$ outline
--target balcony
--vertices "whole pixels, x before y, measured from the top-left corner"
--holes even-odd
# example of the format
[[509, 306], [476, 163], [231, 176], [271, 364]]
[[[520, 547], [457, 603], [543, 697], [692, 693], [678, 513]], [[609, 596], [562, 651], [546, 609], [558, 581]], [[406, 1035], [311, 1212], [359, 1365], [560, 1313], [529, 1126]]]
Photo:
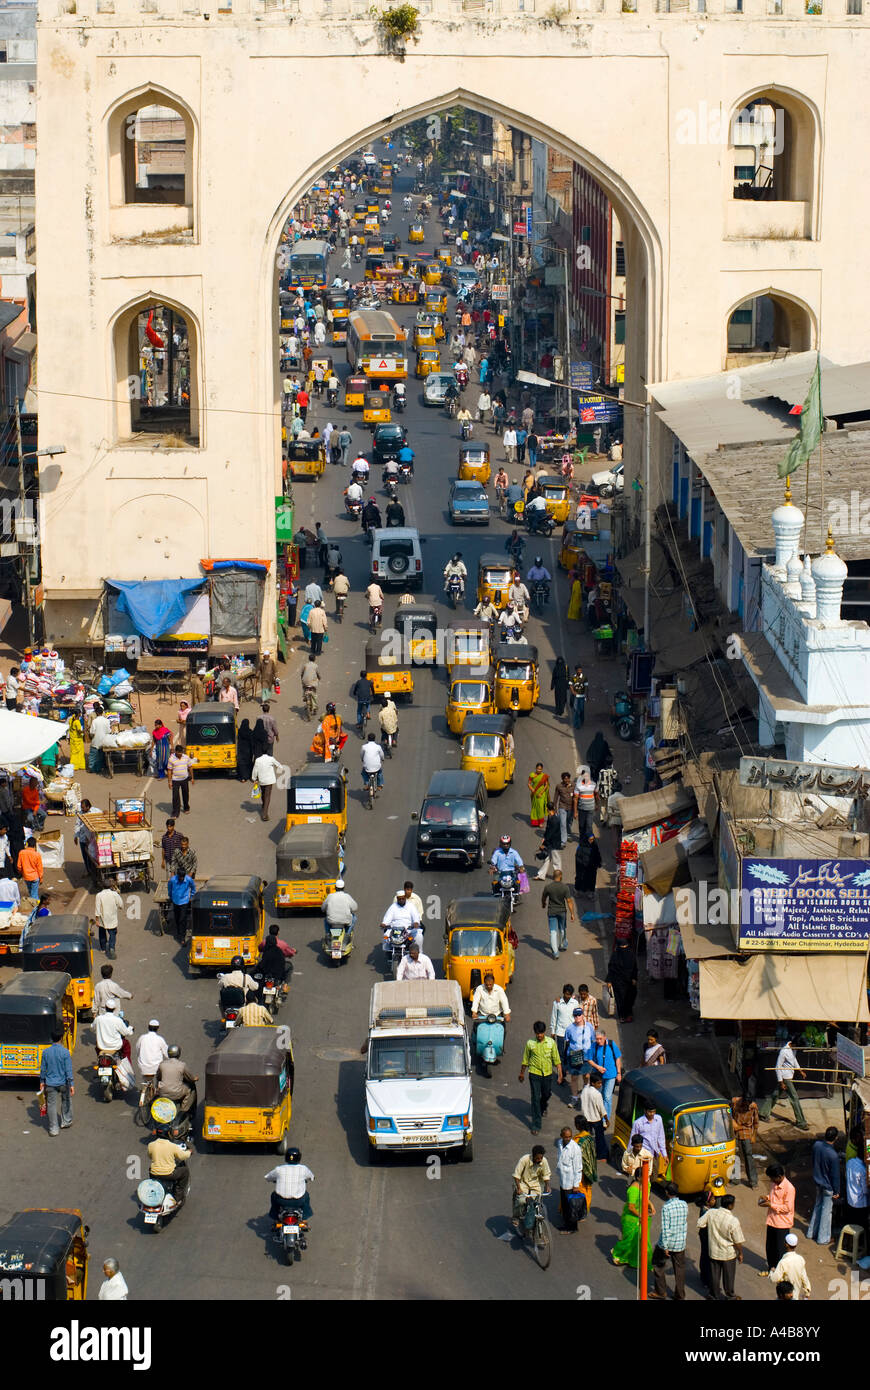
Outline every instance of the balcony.
[[726, 204], [726, 212], [724, 237], [728, 240], [788, 240], [809, 239], [811, 235], [811, 203], [803, 201], [755, 201], [735, 199]]

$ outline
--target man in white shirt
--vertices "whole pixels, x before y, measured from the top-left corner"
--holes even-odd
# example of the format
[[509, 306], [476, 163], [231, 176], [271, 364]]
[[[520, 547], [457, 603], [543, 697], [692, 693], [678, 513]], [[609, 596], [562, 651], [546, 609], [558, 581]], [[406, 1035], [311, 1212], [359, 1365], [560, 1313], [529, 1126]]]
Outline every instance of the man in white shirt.
[[[577, 1107], [585, 1120], [595, 1128], [602, 1122], [607, 1122], [607, 1111], [600, 1088], [600, 1078], [587, 1077], [586, 1083], [580, 1094], [579, 1103]], [[594, 1083], [598, 1079], [598, 1086]]]
[[423, 939], [423, 933], [421, 929], [421, 919], [419, 913], [407, 900], [404, 889], [397, 892], [394, 901], [385, 912], [381, 925], [385, 940], [391, 929], [399, 928], [412, 935], [422, 949]]
[[117, 1002], [110, 998], [106, 1003], [106, 1012], [97, 1016], [94, 1025], [96, 1037], [97, 1053], [113, 1056], [119, 1060], [125, 1040], [133, 1035], [133, 1028], [117, 1015]]
[[363, 490], [359, 483], [352, 481], [345, 491], [345, 496], [348, 502], [363, 504]]
[[119, 913], [123, 910], [124, 902], [120, 892], [115, 888], [103, 888], [95, 897], [95, 915], [98, 926], [99, 944], [109, 960], [116, 959], [116, 944]]
[[96, 773], [103, 772], [105, 765], [105, 757], [102, 750], [106, 740], [111, 730], [110, 722], [105, 715], [101, 704], [95, 702], [94, 709], [94, 716], [91, 721], [90, 728], [90, 746], [88, 756], [88, 771]]
[[128, 1297], [128, 1287], [120, 1270], [117, 1260], [110, 1258], [103, 1262], [104, 1280], [101, 1284], [98, 1294], [98, 1301], [126, 1301]]
[[168, 1044], [159, 1032], [160, 1026], [159, 1020], [152, 1018], [148, 1025], [148, 1031], [142, 1034], [138, 1040], [136, 1050], [136, 1058], [142, 1083], [153, 1080], [155, 1076], [160, 1063], [168, 1057]]
[[20, 903], [20, 891], [16, 880], [4, 877], [0, 879], [0, 903], [13, 903], [16, 909]]
[[97, 984], [94, 991], [95, 1015], [103, 1014], [106, 1010], [108, 1000], [113, 999], [117, 1002], [123, 999], [133, 999], [133, 994], [122, 988], [113, 978], [113, 966], [105, 963], [101, 968], [101, 979]]
[[382, 589], [375, 581], [371, 582], [365, 591], [365, 596], [368, 602], [370, 609], [375, 608], [379, 608], [383, 609], [384, 601], [384, 595]]
[[287, 1154], [286, 1161], [272, 1170], [265, 1176], [265, 1180], [275, 1184], [275, 1191], [271, 1194], [270, 1215], [275, 1221], [282, 1211], [288, 1208], [298, 1211], [303, 1220], [309, 1220], [312, 1215], [311, 1204], [307, 1189], [307, 1184], [314, 1181], [315, 1176], [309, 1168], [301, 1163], [301, 1151], [292, 1148]]
[[338, 878], [335, 884], [335, 889], [326, 896], [323, 905], [324, 915], [327, 927], [342, 927], [350, 929], [349, 934], [353, 931], [357, 921], [358, 905], [351, 895], [345, 891], [344, 879]]
[[419, 944], [414, 940], [410, 945], [407, 953], [400, 962], [396, 976], [396, 981], [435, 978], [434, 966], [430, 958], [421, 952]]
[[476, 1021], [481, 1014], [485, 1017], [492, 1015], [503, 1019], [506, 1024], [510, 1019], [510, 1008], [508, 998], [504, 989], [495, 983], [493, 974], [489, 971], [484, 977], [483, 982], [477, 986], [472, 1000], [471, 1011], [472, 1021]]
[[317, 582], [312, 580], [306, 587], [304, 591], [304, 598], [307, 603], [313, 604], [323, 599], [323, 593], [321, 587]]
[[565, 1033], [567, 1028], [573, 1021], [573, 1012], [576, 1005], [573, 985], [566, 983], [563, 987], [561, 996], [554, 1000], [551, 1007], [550, 1024], [549, 1030], [556, 1042], [563, 1068], [565, 1064]]
[[563, 1222], [563, 1231], [576, 1233], [578, 1222], [571, 1214], [569, 1194], [578, 1190], [583, 1183], [582, 1150], [573, 1137], [570, 1127], [564, 1127], [561, 1132], [557, 1145], [558, 1158], [556, 1167], [560, 1186], [560, 1210]]
[[807, 1272], [805, 1258], [797, 1252], [798, 1237], [791, 1231], [784, 1239], [788, 1248], [776, 1266], [770, 1273], [769, 1277], [774, 1288], [781, 1282], [786, 1281], [792, 1284], [794, 1292], [794, 1301], [811, 1298], [811, 1285]]
[[361, 750], [361, 758], [363, 777], [363, 787], [367, 787], [369, 774], [373, 772], [377, 773], [377, 786], [382, 789], [384, 785], [382, 768], [384, 760], [384, 753], [383, 749], [376, 739], [374, 734], [369, 734]]
[[252, 771], [253, 781], [261, 788], [261, 818], [264, 822], [268, 820], [271, 796], [279, 775], [285, 774], [286, 768], [274, 756], [268, 753], [262, 753], [253, 764]]
[[792, 1046], [793, 1038], [788, 1038], [778, 1054], [775, 1067], [775, 1073], [778, 1085], [777, 1090], [772, 1092], [764, 1099], [759, 1107], [759, 1115], [762, 1120], [768, 1121], [779, 1093], [788, 1096], [792, 1106], [795, 1125], [806, 1132], [810, 1127], [806, 1121], [793, 1081], [795, 1073], [805, 1080], [805, 1072], [800, 1068]]

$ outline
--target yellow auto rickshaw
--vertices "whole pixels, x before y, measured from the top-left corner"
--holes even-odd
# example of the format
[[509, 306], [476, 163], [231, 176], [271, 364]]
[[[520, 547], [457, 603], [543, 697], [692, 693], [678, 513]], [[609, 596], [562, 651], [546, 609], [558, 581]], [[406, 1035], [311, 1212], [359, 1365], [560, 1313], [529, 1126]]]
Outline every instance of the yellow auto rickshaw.
[[221, 1143], [272, 1143], [282, 1156], [288, 1148], [294, 1078], [294, 1060], [289, 1032], [286, 1028], [240, 1027], [232, 1030], [206, 1061], [202, 1136], [212, 1148]]
[[206, 770], [235, 771], [237, 764], [237, 735], [235, 711], [231, 703], [211, 701], [195, 705], [190, 709], [186, 723], [186, 753], [193, 759], [197, 773]]
[[475, 480], [486, 486], [490, 480], [491, 475], [490, 454], [489, 444], [480, 442], [467, 442], [460, 445], [457, 478], [462, 479]]
[[366, 215], [364, 223], [364, 235], [374, 237], [378, 235], [380, 231], [380, 221], [378, 216]]
[[461, 770], [478, 771], [482, 773], [488, 791], [500, 791], [513, 781], [516, 761], [513, 732], [514, 718], [512, 714], [505, 712], [489, 715], [468, 715], [464, 722], [461, 739]]
[[190, 907], [190, 937], [188, 963], [192, 974], [203, 968], [220, 968], [228, 965], [234, 956], [241, 956], [246, 963], [257, 961], [265, 933], [264, 880], [256, 876], [240, 875], [222, 875], [210, 878], [193, 896]]
[[422, 266], [421, 271], [421, 279], [425, 285], [434, 287], [440, 286], [442, 273], [441, 264], [437, 261], [429, 261]]
[[633, 1126], [649, 1106], [654, 1106], [663, 1123], [669, 1160], [658, 1157], [651, 1173], [651, 1180], [676, 1182], [681, 1198], [701, 1193], [717, 1175], [728, 1183], [734, 1165], [736, 1150], [730, 1103], [720, 1096], [691, 1068], [676, 1063], [635, 1069], [623, 1076], [615, 1109], [613, 1145], [623, 1152], [628, 1147]]
[[25, 971], [41, 971], [64, 972], [70, 976], [72, 993], [78, 1013], [85, 1019], [92, 1019], [94, 990], [92, 971], [93, 966], [88, 917], [84, 914], [52, 914], [46, 917], [36, 918], [26, 932], [21, 947], [22, 964]]
[[495, 653], [495, 708], [499, 710], [522, 711], [529, 712], [539, 700], [540, 692], [538, 673], [538, 656], [536, 647], [525, 643], [499, 643]]
[[313, 770], [291, 776], [287, 793], [287, 810], [285, 822], [285, 832], [290, 830], [294, 825], [335, 823], [340, 838], [344, 838], [347, 828], [347, 770], [334, 765], [324, 767], [322, 771]]
[[403, 660], [414, 665], [435, 665], [438, 661], [438, 647], [439, 617], [434, 607], [420, 604], [407, 604], [398, 606], [393, 619], [393, 629], [401, 633]]
[[372, 685], [375, 695], [382, 697], [388, 692], [394, 697], [401, 695], [407, 698], [408, 703], [412, 703], [414, 686], [413, 669], [410, 659], [404, 653], [400, 656], [393, 649], [391, 645], [377, 640], [367, 643], [365, 654], [365, 667], [366, 675]]
[[478, 579], [477, 596], [480, 603], [491, 601], [498, 609], [504, 609], [508, 602], [508, 591], [512, 582], [514, 570], [512, 561], [494, 553], [486, 553], [480, 557], [478, 569]]
[[413, 346], [419, 352], [422, 348], [436, 347], [436, 342], [434, 324], [431, 319], [418, 321], [415, 326], [413, 336]]
[[325, 383], [334, 373], [334, 361], [332, 355], [321, 352], [315, 352], [309, 361], [308, 374], [308, 390], [312, 393], [315, 380], [315, 371], [318, 366], [323, 368]]
[[512, 981], [515, 967], [515, 951], [509, 939], [511, 928], [509, 903], [504, 897], [489, 895], [456, 898], [448, 904], [445, 919], [444, 977], [458, 982], [464, 998], [470, 1003], [485, 974], [492, 972], [496, 983], [504, 989]]
[[453, 252], [449, 246], [442, 246], [437, 249], [437, 256], [439, 261], [443, 264], [449, 266], [452, 264]]
[[77, 1034], [77, 1017], [70, 977], [67, 972], [35, 972], [27, 971], [16, 976], [0, 990], [0, 1077], [40, 1077], [42, 1052], [52, 1044], [54, 1030], [62, 1031], [61, 1043], [73, 1052]]
[[422, 244], [425, 240], [425, 229], [423, 223], [418, 221], [411, 224], [408, 237], [409, 242], [413, 244]]
[[471, 617], [450, 625], [447, 631], [445, 641], [445, 660], [449, 678], [457, 666], [477, 666], [488, 668], [491, 663], [491, 636], [489, 623]]
[[369, 389], [368, 378], [360, 373], [346, 377], [344, 395], [344, 407], [346, 411], [356, 410], [364, 408], [366, 395]]
[[293, 480], [304, 478], [317, 478], [325, 472], [325, 448], [322, 438], [304, 440], [289, 440], [285, 449], [289, 474]]
[[332, 310], [334, 321], [345, 320], [349, 317], [350, 309], [350, 303], [348, 293], [344, 290], [335, 288], [329, 290], [326, 297], [327, 307]]
[[417, 302], [417, 288], [414, 283], [404, 279], [400, 279], [391, 286], [390, 295], [392, 302], [402, 304], [413, 304]]
[[441, 368], [440, 351], [435, 347], [421, 347], [417, 352], [415, 370], [415, 377], [424, 378], [433, 372], [439, 372]]
[[337, 827], [334, 823], [309, 824], [295, 825], [283, 835], [276, 849], [276, 911], [278, 915], [292, 908], [319, 907], [343, 873], [343, 856]]
[[0, 1226], [0, 1283], [10, 1291], [6, 1296], [17, 1301], [84, 1301], [87, 1293], [88, 1245], [89, 1226], [83, 1224], [82, 1212], [77, 1209], [28, 1208], [18, 1212]]
[[363, 414], [363, 422], [372, 428], [379, 423], [391, 423], [390, 394], [388, 390], [381, 390], [373, 391], [366, 392]]
[[432, 319], [432, 330], [436, 343], [442, 341], [446, 335], [444, 320], [441, 315], [434, 315]]
[[428, 291], [425, 296], [424, 305], [427, 312], [438, 314], [446, 314], [447, 306], [446, 292], [441, 287]]
[[372, 215], [379, 216], [380, 212], [380, 205], [377, 201], [370, 198], [366, 205], [367, 215], [371, 216]]
[[491, 665], [485, 669], [480, 666], [456, 666], [450, 676], [446, 712], [447, 726], [452, 733], [461, 734], [466, 717], [470, 714], [478, 715], [494, 713], [496, 709], [494, 695], [494, 671]]
[[558, 560], [559, 566], [569, 572], [575, 569], [579, 563], [584, 549], [583, 535], [576, 520], [569, 520], [564, 523]]
[[571, 500], [570, 491], [566, 483], [560, 478], [549, 475], [542, 475], [538, 477], [537, 486], [546, 503], [547, 513], [558, 523], [563, 523], [567, 521], [571, 508]]

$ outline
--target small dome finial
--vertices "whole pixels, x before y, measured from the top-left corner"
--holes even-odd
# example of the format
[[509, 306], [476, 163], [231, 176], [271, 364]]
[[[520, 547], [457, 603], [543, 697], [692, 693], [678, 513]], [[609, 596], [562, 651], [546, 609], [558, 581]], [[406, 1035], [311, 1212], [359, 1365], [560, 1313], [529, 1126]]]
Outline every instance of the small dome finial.
[[784, 499], [786, 505], [792, 505], [790, 481], [790, 475], [787, 475], [785, 488]]
[[830, 526], [829, 526], [827, 534], [826, 549], [826, 553], [830, 555], [835, 553], [833, 532]]

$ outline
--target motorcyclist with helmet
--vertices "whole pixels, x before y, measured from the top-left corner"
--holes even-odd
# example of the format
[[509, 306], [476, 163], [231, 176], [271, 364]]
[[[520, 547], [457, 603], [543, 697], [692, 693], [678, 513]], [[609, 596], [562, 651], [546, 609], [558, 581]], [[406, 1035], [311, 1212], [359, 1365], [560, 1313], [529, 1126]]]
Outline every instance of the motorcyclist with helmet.
[[380, 529], [383, 524], [380, 511], [375, 497], [371, 496], [363, 509], [361, 517], [361, 523], [363, 531], [368, 535], [369, 531], [375, 529]]
[[464, 599], [467, 576], [467, 569], [462, 559], [461, 552], [456, 552], [443, 570], [444, 586], [445, 593], [449, 591], [451, 577], [458, 576], [461, 582], [460, 597]]
[[265, 1181], [275, 1184], [275, 1191], [271, 1194], [270, 1207], [270, 1217], [276, 1222], [282, 1212], [289, 1209], [297, 1212], [304, 1222], [312, 1218], [312, 1207], [306, 1184], [313, 1181], [315, 1176], [307, 1166], [303, 1165], [301, 1151], [294, 1147], [287, 1150], [284, 1162], [265, 1175]]
[[246, 991], [257, 990], [258, 986], [256, 981], [245, 972], [243, 957], [237, 955], [232, 958], [230, 971], [225, 973], [218, 973], [217, 980], [220, 990], [219, 1000], [222, 1011], [228, 1008], [241, 1008], [245, 1001]]
[[[311, 751], [318, 753], [326, 760], [336, 759], [347, 737], [343, 732], [342, 719], [337, 715], [335, 704], [331, 702], [326, 705], [325, 714], [314, 737]], [[326, 759], [329, 752], [330, 758]]]
[[506, 834], [501, 836], [498, 847], [493, 853], [490, 860], [490, 866], [493, 871], [493, 881], [495, 886], [500, 875], [510, 873], [516, 878], [525, 866], [518, 852], [512, 848], [511, 836]]
[[159, 1066], [156, 1075], [156, 1093], [158, 1097], [164, 1097], [174, 1101], [182, 1113], [186, 1113], [194, 1107], [196, 1099], [196, 1091], [195, 1087], [198, 1077], [189, 1072], [181, 1057], [180, 1047], [175, 1043], [168, 1047], [168, 1056]]

